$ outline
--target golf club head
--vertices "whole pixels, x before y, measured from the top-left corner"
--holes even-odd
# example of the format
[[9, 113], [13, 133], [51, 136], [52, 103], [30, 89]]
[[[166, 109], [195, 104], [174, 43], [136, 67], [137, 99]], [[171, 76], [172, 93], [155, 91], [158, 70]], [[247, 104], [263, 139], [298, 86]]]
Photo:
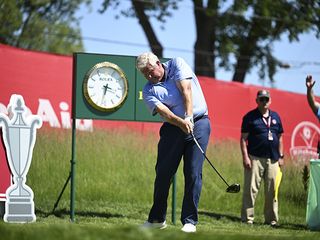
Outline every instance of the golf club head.
[[228, 187], [226, 190], [226, 192], [231, 193], [238, 193], [240, 190], [240, 184], [236, 183], [234, 184], [233, 184], [229, 186]]

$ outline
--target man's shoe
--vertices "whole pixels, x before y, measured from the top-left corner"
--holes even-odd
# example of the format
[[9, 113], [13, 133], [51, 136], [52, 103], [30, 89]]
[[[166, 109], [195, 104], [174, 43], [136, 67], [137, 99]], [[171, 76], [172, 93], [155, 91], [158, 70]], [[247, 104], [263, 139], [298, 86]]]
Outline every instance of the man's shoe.
[[184, 224], [183, 228], [181, 230], [184, 232], [189, 233], [196, 232], [196, 226], [190, 223], [185, 223], [187, 224]]
[[253, 220], [248, 220], [246, 221], [242, 221], [242, 223], [244, 223], [248, 225], [253, 225]]
[[165, 229], [167, 226], [166, 221], [158, 223], [152, 223], [148, 221], [147, 221], [140, 227], [144, 228], [148, 228], [161, 229]]
[[275, 221], [271, 221], [270, 226], [274, 228], [278, 228], [279, 226], [277, 222]]

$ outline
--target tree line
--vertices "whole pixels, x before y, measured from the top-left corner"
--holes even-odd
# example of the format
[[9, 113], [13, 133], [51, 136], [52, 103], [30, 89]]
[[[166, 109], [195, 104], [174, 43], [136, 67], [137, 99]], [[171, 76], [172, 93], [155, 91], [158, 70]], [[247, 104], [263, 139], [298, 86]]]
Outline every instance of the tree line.
[[[161, 23], [161, 27], [165, 29], [167, 20], [174, 15], [176, 11], [182, 11], [181, 6], [189, 4], [193, 10], [196, 29], [196, 40], [194, 46], [194, 68], [196, 75], [215, 77], [217, 69], [221, 68], [233, 72], [232, 81], [245, 82], [245, 76], [254, 66], [259, 68], [259, 77], [263, 79], [267, 78], [273, 83], [275, 73], [279, 67], [289, 67], [273, 55], [273, 44], [285, 35], [290, 42], [299, 41], [300, 36], [305, 33], [312, 32], [318, 39], [320, 35], [320, 2], [316, 0], [299, 0], [295, 1], [285, 0], [244, 0], [240, 1], [234, 0], [194, 0], [190, 1], [174, 0], [129, 0], [129, 5], [119, 0], [101, 0], [101, 8], [97, 11], [101, 14], [113, 14], [116, 20], [120, 17], [137, 18], [147, 38], [151, 50], [159, 57], [163, 57], [164, 48], [158, 37], [150, 19], [155, 19]], [[84, 5], [90, 7], [93, 0], [14, 0], [0, 0], [0, 43], [27, 49], [45, 51], [54, 53], [67, 54], [77, 51], [84, 51], [84, 48], [79, 25], [82, 16], [77, 15], [79, 8]], [[187, 30], [180, 30], [177, 34], [189, 35]]]

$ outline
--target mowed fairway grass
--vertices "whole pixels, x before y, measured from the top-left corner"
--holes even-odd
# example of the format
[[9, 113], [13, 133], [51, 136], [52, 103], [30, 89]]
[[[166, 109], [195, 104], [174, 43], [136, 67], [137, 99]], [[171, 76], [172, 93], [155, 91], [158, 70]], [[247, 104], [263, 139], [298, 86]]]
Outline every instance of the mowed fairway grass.
[[[155, 174], [154, 168], [156, 157], [158, 136], [154, 134], [144, 135], [127, 129], [109, 130], [96, 130], [90, 133], [86, 132], [77, 132], [76, 143], [76, 183], [75, 222], [70, 222], [70, 183], [53, 215], [51, 212], [70, 171], [71, 147], [71, 131], [61, 130], [53, 130], [42, 128], [38, 132], [32, 163], [27, 178], [27, 184], [33, 189], [37, 220], [35, 223], [23, 224], [10, 224], [0, 221], [0, 239], [6, 240], [39, 239], [142, 239], [232, 239], [236, 240], [255, 239], [320, 239], [320, 232], [313, 232], [308, 230], [305, 223], [306, 205], [307, 194], [304, 188], [302, 177], [303, 166], [296, 166], [288, 163], [283, 170], [283, 178], [279, 193], [279, 213], [281, 226], [275, 229], [263, 224], [263, 188], [260, 190], [256, 205], [256, 220], [254, 226], [249, 226], [240, 222], [240, 214], [242, 190], [237, 194], [229, 194], [225, 192], [226, 186], [206, 161], [204, 164], [203, 177], [203, 186], [199, 209], [199, 222], [196, 234], [187, 234], [180, 231], [181, 226], [180, 217], [183, 188], [182, 161], [177, 173], [177, 194], [176, 225], [171, 223], [171, 192], [168, 201], [168, 212], [167, 216], [168, 228], [164, 230], [146, 230], [139, 227], [146, 219], [152, 203], [153, 185]], [[229, 183], [243, 183], [243, 172], [241, 155], [238, 143], [234, 141], [211, 142], [207, 152], [208, 157]]]

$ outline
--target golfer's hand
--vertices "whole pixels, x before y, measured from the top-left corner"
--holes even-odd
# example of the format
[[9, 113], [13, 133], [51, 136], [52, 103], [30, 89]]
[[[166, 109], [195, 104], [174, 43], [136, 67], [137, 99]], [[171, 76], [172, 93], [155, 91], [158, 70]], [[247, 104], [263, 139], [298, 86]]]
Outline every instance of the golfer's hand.
[[189, 134], [192, 132], [193, 132], [193, 122], [189, 121], [191, 120], [185, 119], [181, 119], [181, 124], [180, 122], [179, 126], [182, 130], [184, 133]]
[[244, 168], [251, 169], [251, 161], [249, 157], [245, 157], [243, 160], [243, 164]]
[[311, 74], [310, 76], [309, 74], [306, 78], [306, 86], [308, 89], [312, 89], [313, 85], [314, 87], [315, 82], [312, 78]]
[[193, 117], [189, 116], [190, 117], [185, 117], [184, 121], [185, 120], [186, 121], [188, 130], [188, 134], [191, 134], [189, 133], [193, 132], [194, 124]]

